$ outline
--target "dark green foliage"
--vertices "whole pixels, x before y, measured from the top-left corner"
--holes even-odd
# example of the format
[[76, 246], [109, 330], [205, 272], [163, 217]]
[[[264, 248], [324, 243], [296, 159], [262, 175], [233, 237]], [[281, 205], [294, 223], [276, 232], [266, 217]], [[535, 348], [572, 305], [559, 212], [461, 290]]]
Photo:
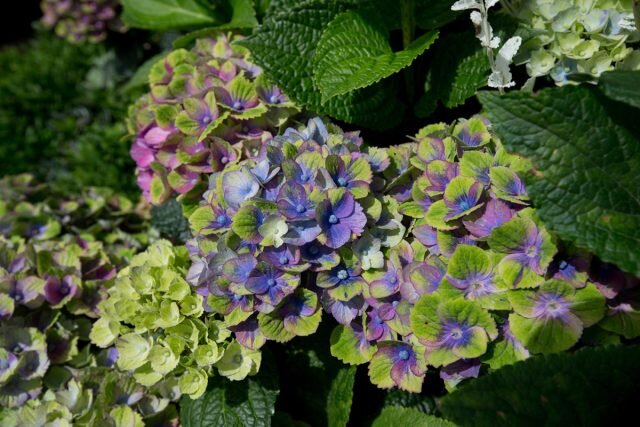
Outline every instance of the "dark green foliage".
[[465, 426], [589, 426], [618, 425], [635, 416], [636, 410], [633, 403], [639, 387], [640, 373], [640, 347], [609, 346], [602, 348], [586, 348], [574, 354], [559, 354], [537, 357], [502, 368], [494, 373], [476, 380], [442, 399], [441, 410], [448, 419]]
[[124, 92], [118, 89], [131, 72], [128, 64], [103, 45], [84, 44], [74, 45], [45, 33], [39, 33], [34, 40], [23, 46], [8, 48], [0, 52], [0, 151], [1, 175], [29, 172], [60, 187], [73, 192], [86, 185], [107, 186], [132, 196], [137, 196], [132, 162], [128, 153], [130, 144], [123, 123], [128, 104], [138, 95], [134, 90]]
[[356, 370], [356, 366], [345, 366], [340, 368], [333, 380], [331, 386], [327, 399], [327, 411], [328, 425], [331, 427], [345, 427], [349, 419], [353, 396], [353, 392]]
[[231, 381], [222, 377], [213, 378], [209, 380], [209, 388], [203, 396], [193, 401], [188, 397], [183, 397], [180, 402], [180, 424], [185, 427], [234, 426], [246, 426], [261, 427], [271, 425], [271, 418], [274, 413], [274, 407], [276, 399], [279, 393], [278, 382], [271, 355], [264, 351], [262, 367], [257, 375], [248, 377], [242, 381]]
[[534, 170], [528, 180], [528, 191], [541, 219], [561, 238], [593, 252], [604, 260], [615, 264], [626, 271], [640, 276], [640, 173], [640, 121], [640, 110], [607, 99], [596, 90], [584, 87], [566, 87], [544, 90], [534, 95], [522, 92], [511, 92], [503, 96], [496, 92], [482, 92], [480, 99], [486, 110], [486, 114], [508, 150], [528, 158], [533, 162]]
[[84, 186], [99, 186], [113, 188], [136, 199], [138, 192], [133, 173], [134, 163], [129, 154], [130, 140], [124, 139], [126, 132], [123, 124], [104, 125], [100, 122], [89, 125], [77, 138], [70, 139], [65, 149], [63, 167], [53, 172], [59, 172], [55, 179], [57, 185], [69, 189], [78, 189]]
[[385, 407], [390, 406], [398, 406], [408, 408], [412, 408], [424, 413], [429, 414], [433, 413], [435, 408], [435, 403], [433, 398], [419, 394], [407, 392], [399, 389], [390, 389], [385, 398]]
[[610, 71], [603, 74], [600, 78], [600, 88], [607, 96], [614, 100], [627, 103], [632, 106], [640, 109], [640, 71]]
[[455, 424], [443, 419], [435, 417], [436, 416], [427, 415], [415, 409], [398, 407], [389, 407], [384, 409], [378, 418], [374, 422], [372, 426], [377, 427], [455, 427]]
[[[278, 410], [286, 412], [294, 419], [315, 426], [339, 426], [351, 418], [351, 425], [358, 425], [351, 410], [352, 400], [357, 397], [357, 391], [353, 390], [354, 383], [357, 382], [356, 369], [345, 365], [331, 355], [329, 351], [329, 336], [333, 326], [330, 322], [322, 322], [317, 332], [313, 336], [296, 338], [278, 349], [278, 364], [281, 382], [281, 395], [278, 400]], [[368, 401], [372, 402], [369, 395]]]
[[79, 107], [77, 100], [84, 92], [81, 84], [92, 65], [92, 60], [105, 51], [100, 45], [72, 45], [53, 36], [42, 34], [27, 45], [7, 48], [0, 52], [0, 142], [0, 157], [1, 171], [3, 175], [29, 171], [34, 172], [40, 171], [43, 164], [57, 154], [61, 142], [76, 135], [88, 113]]
[[181, 204], [174, 199], [171, 199], [164, 204], [153, 206], [151, 212], [151, 220], [153, 227], [159, 231], [162, 237], [166, 238], [177, 244], [184, 243], [191, 237], [191, 233], [188, 221], [183, 212]]

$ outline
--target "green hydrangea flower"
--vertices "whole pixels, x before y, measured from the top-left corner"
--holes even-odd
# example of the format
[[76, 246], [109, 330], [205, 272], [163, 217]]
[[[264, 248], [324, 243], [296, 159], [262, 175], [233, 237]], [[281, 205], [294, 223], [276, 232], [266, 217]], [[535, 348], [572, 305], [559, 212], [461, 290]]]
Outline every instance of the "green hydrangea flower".
[[185, 280], [188, 263], [186, 247], [173, 247], [169, 241], [159, 240], [150, 246], [146, 251], [135, 256], [128, 267], [120, 271], [114, 285], [108, 291], [108, 298], [99, 305], [101, 316], [94, 324], [90, 334], [91, 341], [98, 346], [104, 348], [114, 345], [118, 351], [117, 366], [124, 371], [130, 372], [138, 383], [146, 387], [153, 387], [161, 381], [175, 379], [180, 393], [195, 399], [206, 390], [209, 376], [216, 372], [237, 381], [258, 371], [261, 354], [239, 349], [237, 342], [228, 342], [229, 332], [223, 324], [210, 315], [203, 316], [203, 298]]
[[595, 81], [603, 72], [614, 69], [640, 69], [640, 52], [630, 44], [639, 29], [634, 25], [633, 0], [604, 0], [590, 1], [568, 0], [557, 1], [537, 0], [509, 0], [507, 9], [521, 21], [530, 37], [525, 38], [519, 58], [525, 63], [528, 74], [533, 79], [548, 75], [559, 85], [564, 85], [582, 76]]

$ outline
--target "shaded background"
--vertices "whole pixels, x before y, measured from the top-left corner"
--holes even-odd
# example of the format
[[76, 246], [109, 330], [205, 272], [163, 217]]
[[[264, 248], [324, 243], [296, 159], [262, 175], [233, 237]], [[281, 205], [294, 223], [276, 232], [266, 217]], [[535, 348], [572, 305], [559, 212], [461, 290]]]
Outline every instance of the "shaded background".
[[21, 0], [17, 1], [11, 1], [11, 5], [0, 16], [0, 46], [8, 45], [18, 43], [27, 39], [33, 34], [32, 22], [37, 20], [41, 17], [40, 4], [39, 0]]

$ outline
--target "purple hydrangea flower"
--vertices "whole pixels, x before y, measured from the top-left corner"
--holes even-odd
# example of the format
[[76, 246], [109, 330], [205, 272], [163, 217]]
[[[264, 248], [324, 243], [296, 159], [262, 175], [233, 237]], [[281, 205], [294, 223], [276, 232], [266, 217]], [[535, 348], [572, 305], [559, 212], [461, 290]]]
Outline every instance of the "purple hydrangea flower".
[[340, 189], [330, 190], [326, 199], [319, 204], [316, 211], [316, 217], [322, 231], [322, 233], [318, 238], [321, 242], [331, 248], [340, 248], [350, 240], [352, 233], [358, 236], [362, 234], [366, 222], [366, 218], [359, 203], [355, 202], [354, 197], [347, 191]]

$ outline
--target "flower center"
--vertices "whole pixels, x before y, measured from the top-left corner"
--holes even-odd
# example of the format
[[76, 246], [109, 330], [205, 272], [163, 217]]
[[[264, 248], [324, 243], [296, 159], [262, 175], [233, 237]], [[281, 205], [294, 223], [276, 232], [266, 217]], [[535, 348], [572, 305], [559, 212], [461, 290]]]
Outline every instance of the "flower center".
[[24, 295], [23, 297], [22, 293], [19, 292], [15, 294], [14, 299], [16, 302], [20, 302], [24, 299]]
[[220, 224], [224, 224], [226, 221], [226, 216], [222, 214], [221, 214], [217, 216], [216, 221]]
[[338, 219], [336, 215], [332, 214], [331, 216], [330, 214], [328, 221], [332, 224], [336, 224], [338, 223]]
[[343, 280], [347, 278], [348, 276], [348, 272], [344, 269], [342, 270], [341, 270], [337, 273], [337, 277], [341, 280]]
[[456, 339], [460, 339], [462, 337], [463, 333], [461, 329], [459, 328], [454, 328], [451, 332], [450, 334], [452, 338]]
[[277, 95], [273, 94], [275, 95], [271, 95], [270, 99], [269, 97], [269, 102], [273, 104], [275, 104], [279, 103], [279, 99]]
[[409, 359], [409, 352], [406, 350], [401, 350], [398, 354], [399, 359], [403, 360], [405, 361]]
[[224, 164], [228, 163], [229, 159], [227, 158], [229, 157], [223, 156], [220, 161], [221, 161], [222, 164]]
[[309, 176], [305, 174], [302, 174], [300, 177], [300, 181], [305, 182], [307, 182], [309, 180]]
[[526, 249], [526, 254], [529, 258], [533, 258], [536, 257], [537, 252], [537, 248], [535, 246], [531, 246]]
[[286, 256], [282, 255], [284, 256], [281, 256], [279, 260], [280, 264], [284, 265], [288, 264], [289, 260]]
[[206, 125], [212, 121], [212, 117], [209, 115], [204, 115], [206, 116], [202, 117], [202, 123]]
[[468, 210], [470, 207], [470, 203], [465, 199], [460, 202], [460, 208], [463, 210]]
[[61, 285], [59, 290], [62, 295], [66, 295], [69, 293], [70, 289], [68, 285], [64, 283]]
[[238, 354], [239, 355], [235, 355], [233, 359], [236, 364], [241, 364], [243, 360], [242, 356]]
[[22, 347], [18, 344], [16, 344], [13, 349], [12, 352], [15, 354], [20, 354], [22, 351]]
[[241, 102], [239, 101], [235, 101], [233, 104], [233, 108], [236, 110], [242, 110], [243, 108], [243, 106]]
[[296, 212], [298, 213], [302, 213], [306, 211], [306, 207], [304, 205], [300, 204], [299, 203], [296, 207]]
[[568, 267], [568, 263], [565, 261], [561, 261], [559, 265], [559, 269], [562, 270], [566, 269]]
[[339, 177], [337, 181], [339, 186], [343, 187], [347, 184], [347, 180], [343, 177]]
[[312, 255], [317, 255], [319, 252], [319, 248], [316, 246], [311, 246], [309, 249], [309, 253]]
[[276, 280], [272, 278], [271, 278], [267, 280], [267, 283], [269, 287], [273, 287], [276, 283]]

